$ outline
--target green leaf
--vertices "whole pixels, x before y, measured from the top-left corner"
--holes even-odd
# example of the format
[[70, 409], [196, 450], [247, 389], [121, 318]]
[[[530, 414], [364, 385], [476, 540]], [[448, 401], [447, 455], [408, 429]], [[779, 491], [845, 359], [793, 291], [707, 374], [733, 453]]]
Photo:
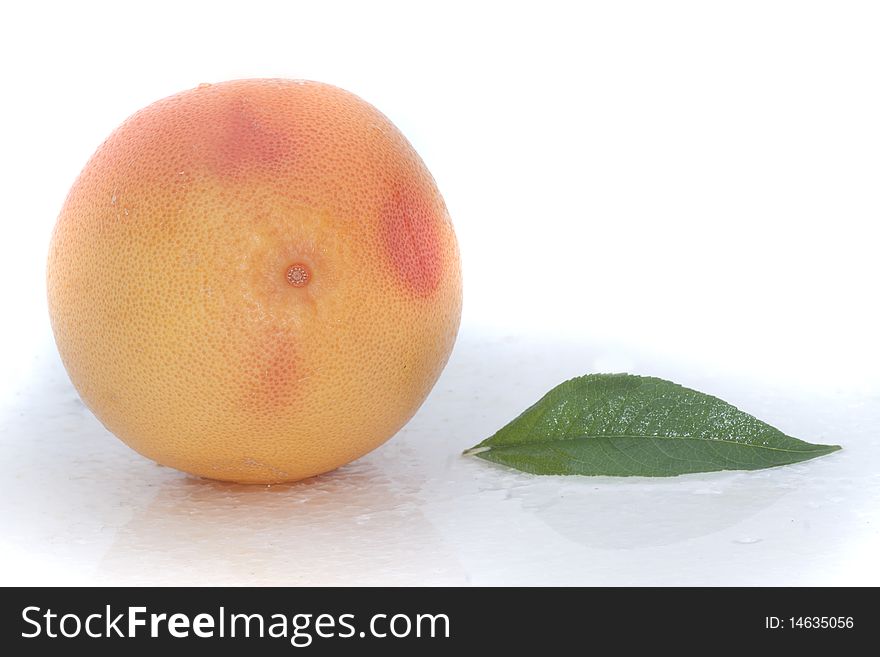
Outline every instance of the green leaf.
[[465, 453], [535, 474], [564, 474], [626, 476], [671, 476], [688, 473], [728, 470], [753, 470], [800, 462], [839, 450], [840, 446], [811, 444], [794, 438], [717, 398], [662, 379], [624, 374], [593, 374], [572, 379], [561, 384], [496, 433]]

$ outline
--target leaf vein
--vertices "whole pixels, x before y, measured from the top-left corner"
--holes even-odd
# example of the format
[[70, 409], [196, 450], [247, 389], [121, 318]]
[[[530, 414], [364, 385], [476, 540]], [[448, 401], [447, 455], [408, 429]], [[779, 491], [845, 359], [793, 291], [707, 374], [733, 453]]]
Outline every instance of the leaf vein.
[[634, 434], [597, 434], [595, 435], [583, 435], [546, 439], [538, 441], [531, 440], [511, 442], [496, 444], [488, 443], [487, 446], [494, 450], [506, 447], [534, 446], [549, 443], [557, 442], [561, 443], [579, 440], [626, 439], [652, 439], [673, 441], [686, 440], [714, 443], [730, 444], [745, 448], [751, 448], [790, 453], [808, 453], [816, 451], [825, 451], [830, 445], [808, 445], [811, 449], [791, 449], [746, 443], [712, 436], [706, 437], [684, 436], [665, 436]]

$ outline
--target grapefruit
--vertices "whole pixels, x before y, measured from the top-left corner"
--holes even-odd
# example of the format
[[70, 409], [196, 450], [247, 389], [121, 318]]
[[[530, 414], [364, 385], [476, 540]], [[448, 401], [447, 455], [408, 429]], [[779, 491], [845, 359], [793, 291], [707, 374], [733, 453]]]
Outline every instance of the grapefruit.
[[407, 140], [383, 114], [353, 94], [323, 83], [274, 79], [254, 79], [203, 85], [159, 101], [132, 115], [98, 148], [72, 187], [54, 228], [48, 261], [47, 284], [51, 322], [61, 358], [82, 400], [111, 432], [148, 459], [203, 477], [247, 483], [292, 482], [332, 470], [374, 449], [398, 431], [422, 404], [447, 361], [459, 326], [462, 294], [458, 245], [445, 204], [429, 171]]

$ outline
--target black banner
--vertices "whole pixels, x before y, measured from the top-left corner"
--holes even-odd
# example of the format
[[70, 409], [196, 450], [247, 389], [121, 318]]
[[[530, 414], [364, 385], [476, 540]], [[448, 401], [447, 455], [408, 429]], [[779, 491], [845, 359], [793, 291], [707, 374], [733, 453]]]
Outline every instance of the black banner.
[[160, 648], [164, 654], [191, 654], [193, 649], [255, 651], [247, 654], [335, 654], [367, 649], [396, 654], [447, 654], [451, 649], [534, 651], [566, 648], [585, 652], [605, 648], [658, 650], [692, 648], [699, 650], [854, 646], [878, 635], [878, 615], [874, 589], [760, 589], [486, 588], [462, 589], [440, 588], [307, 588], [89, 589], [6, 588], [1, 606], [2, 646], [6, 653], [62, 654], [65, 649], [83, 649], [92, 654], [116, 654], [130, 646]]

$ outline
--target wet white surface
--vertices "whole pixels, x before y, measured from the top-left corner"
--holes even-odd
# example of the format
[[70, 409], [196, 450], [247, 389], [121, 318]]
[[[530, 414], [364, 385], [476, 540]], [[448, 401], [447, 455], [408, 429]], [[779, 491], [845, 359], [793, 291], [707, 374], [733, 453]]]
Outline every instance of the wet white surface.
[[[196, 479], [145, 460], [111, 436], [79, 402], [47, 336], [24, 375], [2, 398], [0, 428], [0, 584], [91, 583], [99, 584], [568, 585], [713, 585], [880, 584], [880, 567], [875, 559], [880, 547], [880, 394], [873, 390], [810, 392], [690, 371], [619, 349], [609, 353], [588, 344], [510, 335], [487, 336], [465, 328], [444, 376], [413, 421], [384, 447], [336, 472], [297, 484], [266, 487], [232, 485]], [[765, 471], [716, 473], [664, 479], [535, 477], [459, 455], [520, 412], [553, 385], [572, 375], [619, 368], [668, 378], [722, 397], [803, 440], [844, 444], [844, 451], [805, 463]]]

